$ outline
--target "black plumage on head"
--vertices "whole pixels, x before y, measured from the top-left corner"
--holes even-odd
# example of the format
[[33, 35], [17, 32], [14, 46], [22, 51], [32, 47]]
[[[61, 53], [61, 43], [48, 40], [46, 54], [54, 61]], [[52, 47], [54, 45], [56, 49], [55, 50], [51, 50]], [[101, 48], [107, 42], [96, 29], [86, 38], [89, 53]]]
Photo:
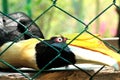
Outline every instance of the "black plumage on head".
[[[75, 61], [75, 56], [70, 50], [68, 47], [68, 46], [64, 49], [62, 49], [63, 47], [67, 45], [64, 40], [66, 38], [60, 37], [53, 37], [49, 40], [44, 40], [44, 41], [37, 44], [35, 48], [36, 50], [36, 60], [37, 64], [40, 69], [44, 67], [46, 65], [52, 60], [53, 60], [45, 69], [47, 69], [59, 67], [66, 66], [70, 64], [70, 63], [62, 59], [63, 58], [69, 61], [73, 64], [75, 64], [76, 60]], [[57, 56], [59, 56], [54, 60], [53, 59]], [[51, 48], [54, 47], [55, 49]], [[50, 44], [52, 46], [49, 46]], [[55, 50], [56, 48], [58, 50]], [[55, 40], [58, 39], [57, 41]], [[47, 44], [45, 44], [46, 42]], [[48, 43], [49, 45], [47, 45]]]

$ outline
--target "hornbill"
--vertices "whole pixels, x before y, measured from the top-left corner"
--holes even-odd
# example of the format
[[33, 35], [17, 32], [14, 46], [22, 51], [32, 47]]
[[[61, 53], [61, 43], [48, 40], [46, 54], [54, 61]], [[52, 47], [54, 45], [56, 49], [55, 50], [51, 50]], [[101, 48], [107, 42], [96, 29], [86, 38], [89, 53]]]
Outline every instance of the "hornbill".
[[[55, 68], [70, 65], [68, 64], [83, 63], [89, 63], [105, 65], [114, 67], [117, 70], [119, 70], [120, 64], [119, 66], [120, 60], [120, 55], [106, 47], [103, 42], [95, 38], [89, 34], [87, 34], [85, 33], [76, 38], [71, 44], [71, 40], [78, 34], [74, 33], [76, 34], [64, 34], [61, 36], [55, 36], [47, 40], [39, 38], [39, 40], [35, 38], [33, 38], [26, 40], [22, 40], [18, 42], [15, 43], [4, 52], [5, 53], [0, 56], [0, 59], [5, 61], [14, 66], [18, 68], [22, 67], [26, 67], [36, 69], [40, 69], [44, 67], [47, 69]], [[7, 42], [1, 46], [0, 51], [1, 52], [8, 46], [13, 42]], [[4, 64], [1, 61], [0, 64], [0, 68], [6, 69], [10, 68]], [[49, 65], [45, 67], [45, 65], [46, 65], [52, 60], [53, 60]], [[63, 60], [63, 58], [67, 60], [68, 61]], [[99, 38], [99, 35], [95, 35], [98, 36]], [[53, 58], [57, 57], [56, 58], [56, 59]]]

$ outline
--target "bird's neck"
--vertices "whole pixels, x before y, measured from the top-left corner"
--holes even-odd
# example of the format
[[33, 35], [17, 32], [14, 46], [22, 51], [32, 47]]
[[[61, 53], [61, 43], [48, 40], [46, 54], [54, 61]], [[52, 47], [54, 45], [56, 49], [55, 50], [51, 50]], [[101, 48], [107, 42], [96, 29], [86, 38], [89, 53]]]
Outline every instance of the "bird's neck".
[[[36, 53], [34, 47], [35, 49], [35, 44], [27, 43], [28, 42], [25, 43], [21, 41], [22, 42], [16, 43], [15, 43], [4, 52], [0, 57], [0, 58], [4, 60], [8, 63], [14, 66], [15, 67], [26, 67], [31, 68], [38, 69], [36, 64], [35, 53]], [[5, 44], [0, 48], [0, 52], [1, 52], [7, 48], [12, 42], [9, 42]], [[3, 68], [10, 68], [2, 63], [0, 63], [0, 67]]]

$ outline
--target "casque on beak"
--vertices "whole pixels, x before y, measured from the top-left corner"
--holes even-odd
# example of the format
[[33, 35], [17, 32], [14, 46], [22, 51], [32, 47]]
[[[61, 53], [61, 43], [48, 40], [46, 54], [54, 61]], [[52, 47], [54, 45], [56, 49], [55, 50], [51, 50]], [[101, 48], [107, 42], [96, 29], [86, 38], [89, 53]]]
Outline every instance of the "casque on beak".
[[[119, 70], [120, 68], [120, 54], [117, 54], [119, 53], [113, 51], [107, 47], [106, 46], [103, 42], [91, 35], [87, 33], [84, 33], [78, 37], [69, 44], [68, 46], [73, 53], [74, 53], [77, 63], [85, 63], [98, 64], [102, 65], [111, 66], [115, 68], [115, 70]], [[68, 38], [67, 43], [69, 43], [74, 37], [78, 35], [78, 33], [73, 33], [75, 34], [64, 34], [61, 36]], [[96, 34], [94, 35], [98, 37], [101, 38], [100, 35]]]

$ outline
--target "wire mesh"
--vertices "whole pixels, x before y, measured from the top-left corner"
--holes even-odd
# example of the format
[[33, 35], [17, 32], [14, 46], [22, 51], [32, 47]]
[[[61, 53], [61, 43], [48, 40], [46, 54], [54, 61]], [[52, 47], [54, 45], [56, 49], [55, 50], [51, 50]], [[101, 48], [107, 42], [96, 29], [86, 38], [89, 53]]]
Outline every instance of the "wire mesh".
[[[77, 21], [85, 26], [83, 31], [78, 34], [75, 38], [68, 43], [68, 45], [78, 37], [85, 32], [86, 32], [91, 35], [100, 40], [101, 41], [102, 41], [107, 45], [113, 49], [117, 52], [120, 52], [120, 50], [115, 47], [107, 42], [102, 40], [90, 32], [88, 30], [90, 24], [92, 23], [98, 18], [102, 15], [110, 8], [113, 6], [117, 7], [118, 8], [120, 7], [116, 4], [116, 0], [113, 0], [111, 4], [110, 4], [102, 11], [97, 15], [87, 24], [80, 19], [74, 16], [68, 12], [66, 11], [62, 8], [58, 6], [57, 6], [56, 2], [57, 4], [57, 0], [52, 0], [52, 2], [51, 6], [50, 6], [39, 15], [38, 16], [37, 18], [33, 20], [29, 26], [26, 26], [20, 22], [6, 14], [1, 11], [0, 12], [1, 14], [7, 17], [16, 22], [26, 29], [25, 31], [16, 38], [14, 39], [13, 43], [10, 44], [4, 51], [0, 52], [0, 56], [4, 54], [5, 50], [6, 52], [7, 50], [8, 49], [18, 40], [25, 34], [28, 34], [41, 41], [43, 41], [38, 38], [39, 37], [34, 36], [31, 32], [28, 31], [28, 27], [32, 27], [30, 26], [34, 23], [44, 15], [50, 10], [54, 7], [55, 8], [59, 10], [65, 14], [66, 14]], [[55, 48], [49, 44], [45, 42], [42, 42], [49, 46], [53, 48], [53, 49], [57, 51], [57, 56], [55, 57], [50, 61], [48, 61], [50, 62], [43, 67], [43, 68], [38, 71], [36, 71], [36, 73], [31, 77], [30, 77], [23, 72], [19, 70], [15, 67], [11, 65], [2, 59], [0, 59], [0, 63], [1, 62], [6, 65], [10, 67], [12, 69], [21, 74], [25, 77], [30, 80], [36, 79], [45, 69], [48, 65], [49, 65], [55, 60], [58, 58], [60, 58], [69, 63], [72, 64], [71, 62], [66, 59], [62, 57], [61, 56], [61, 52], [65, 47], [66, 48], [67, 45], [63, 47], [63, 49], [61, 50], [60, 51]], [[97, 71], [93, 74], [91, 74], [84, 70], [78, 67], [77, 65], [73, 64], [73, 67], [74, 65], [77, 69], [82, 71], [89, 76], [89, 80], [94, 80], [94, 77], [106, 66], [104, 65]]]

